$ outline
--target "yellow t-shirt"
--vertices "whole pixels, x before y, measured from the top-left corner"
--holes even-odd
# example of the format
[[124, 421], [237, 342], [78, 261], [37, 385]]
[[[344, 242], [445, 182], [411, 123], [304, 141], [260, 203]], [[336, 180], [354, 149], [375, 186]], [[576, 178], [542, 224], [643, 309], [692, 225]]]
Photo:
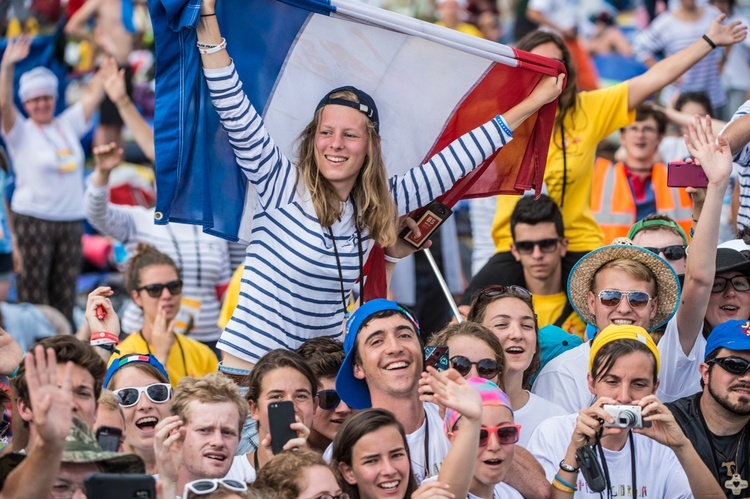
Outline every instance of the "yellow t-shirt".
[[[543, 296], [543, 295], [534, 294], [532, 300], [540, 329], [547, 325], [554, 324], [562, 312], [567, 301], [567, 297], [565, 292], [561, 292], [556, 294]], [[560, 327], [567, 332], [583, 339], [586, 327], [585, 323], [575, 311], [573, 310]]]
[[[628, 111], [628, 83], [624, 82], [614, 86], [578, 94], [578, 103], [575, 113], [569, 113], [564, 121], [567, 167], [565, 197], [561, 210], [563, 215], [565, 235], [569, 240], [568, 252], [588, 252], [603, 245], [603, 235], [590, 210], [592, 175], [597, 144], [613, 132], [631, 123], [635, 116], [635, 111]], [[549, 195], [560, 207], [563, 179], [563, 151], [560, 141], [560, 135], [557, 131], [550, 142], [544, 180]], [[498, 195], [497, 209], [493, 223], [493, 237], [497, 252], [509, 251], [512, 240], [510, 230], [510, 218], [519, 196]]]
[[223, 330], [229, 322], [238, 303], [241, 286], [241, 281], [244, 268], [244, 263], [241, 263], [234, 272], [230, 280], [229, 284], [225, 293], [217, 325]]
[[[177, 338], [169, 353], [166, 369], [172, 386], [176, 386], [180, 379], [185, 376], [199, 377], [217, 370], [218, 360], [213, 351], [207, 346], [197, 341], [180, 334], [176, 333]], [[119, 356], [132, 353], [147, 354], [154, 349], [137, 333], [132, 333], [118, 345], [119, 355], [113, 355], [108, 363], [110, 364]]]

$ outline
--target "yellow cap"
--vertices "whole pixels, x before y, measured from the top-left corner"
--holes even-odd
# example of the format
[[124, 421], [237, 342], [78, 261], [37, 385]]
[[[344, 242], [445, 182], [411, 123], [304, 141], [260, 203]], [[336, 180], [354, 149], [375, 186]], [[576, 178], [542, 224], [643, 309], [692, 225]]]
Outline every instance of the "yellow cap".
[[606, 345], [614, 341], [627, 339], [630, 340], [636, 340], [644, 344], [651, 351], [654, 356], [656, 364], [656, 373], [659, 374], [660, 368], [660, 354], [656, 344], [646, 330], [640, 326], [628, 325], [617, 325], [613, 324], [608, 326], [597, 334], [592, 344], [589, 359], [589, 371], [593, 369], [594, 360], [598, 352]]

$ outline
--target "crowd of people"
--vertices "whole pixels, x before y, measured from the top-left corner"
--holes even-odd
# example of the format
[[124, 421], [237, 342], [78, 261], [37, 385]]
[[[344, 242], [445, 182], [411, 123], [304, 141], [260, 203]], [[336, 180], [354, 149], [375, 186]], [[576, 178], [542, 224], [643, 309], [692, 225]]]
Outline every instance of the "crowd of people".
[[[594, 14], [575, 1], [520, 0], [513, 6], [482, 1], [382, 2], [376, 5], [561, 62], [565, 72], [541, 78], [524, 99], [459, 137], [403, 176], [387, 177], [378, 106], [369, 93], [349, 85], [325, 93], [299, 137], [295, 158], [278, 146], [240, 79], [217, 16], [217, 0], [201, 0], [195, 37], [208, 93], [224, 132], [255, 198], [250, 245], [231, 244], [188, 224], [157, 225], [154, 206], [117, 204], [111, 184], [134, 142], [145, 160], [159, 167], [149, 113], [134, 90], [133, 53], [143, 45], [144, 4], [127, 0], [70, 0], [54, 7], [18, 0], [0, 10], [8, 38], [0, 62], [0, 130], [11, 184], [0, 211], [0, 375], [8, 379], [0, 399], [6, 409], [0, 429], [0, 499], [105, 497], [342, 499], [407, 498], [479, 499], [632, 497], [741, 499], [750, 493], [750, 305], [750, 67], [746, 21], [732, 1], [679, 0], [670, 6], [605, 4]], [[474, 272], [466, 272], [445, 250], [457, 240], [456, 225], [444, 225], [431, 242], [443, 266], [464, 277], [458, 293], [418, 278], [414, 304], [399, 304], [399, 272], [438, 272], [419, 263], [424, 254], [397, 236], [405, 227], [420, 236], [413, 211], [441, 195], [523, 132], [523, 123], [552, 101], [557, 105], [544, 174], [544, 194], [520, 196], [503, 195], [470, 202]], [[92, 51], [88, 89], [71, 99], [55, 70], [32, 63], [37, 35], [60, 18], [61, 35]], [[111, 281], [85, 290], [85, 305], [78, 307], [84, 230], [123, 245], [128, 254], [120, 289]], [[598, 77], [597, 56], [614, 54], [644, 64], [638, 73], [608, 85]], [[365, 275], [376, 258], [384, 265], [389, 296], [364, 299]], [[632, 37], [618, 27], [615, 14], [629, 8], [645, 15], [644, 30]], [[687, 184], [676, 184], [674, 176], [689, 168], [697, 172]]]

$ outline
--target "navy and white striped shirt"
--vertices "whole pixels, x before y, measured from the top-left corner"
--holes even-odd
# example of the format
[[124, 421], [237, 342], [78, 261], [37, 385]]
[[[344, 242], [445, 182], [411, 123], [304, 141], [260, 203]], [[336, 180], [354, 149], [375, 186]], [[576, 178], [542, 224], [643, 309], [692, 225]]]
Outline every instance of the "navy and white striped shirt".
[[[738, 230], [744, 227], [750, 227], [750, 143], [744, 145], [741, 149], [734, 151], [734, 162], [739, 165], [740, 203], [737, 219], [737, 228]], [[730, 123], [750, 113], [750, 100], [746, 100], [735, 113], [730, 122]]]
[[[268, 351], [279, 348], [294, 349], [307, 339], [322, 336], [341, 338], [344, 314], [338, 266], [328, 228], [323, 227], [317, 218], [308, 189], [297, 180], [297, 170], [277, 147], [265, 128], [262, 120], [245, 95], [234, 66], [217, 69], [204, 69], [211, 97], [236, 156], [238, 164], [257, 192], [250, 244], [247, 249], [239, 303], [218, 344], [220, 349], [254, 363]], [[454, 182], [468, 173], [511, 139], [493, 120], [456, 140], [422, 166], [412, 169], [404, 175], [389, 178], [389, 188], [400, 216], [425, 205], [448, 190]], [[359, 275], [358, 243], [351, 202], [347, 202], [340, 220], [331, 227], [340, 259], [344, 291], [349, 293]], [[372, 240], [366, 227], [361, 234], [364, 260], [372, 247]]]

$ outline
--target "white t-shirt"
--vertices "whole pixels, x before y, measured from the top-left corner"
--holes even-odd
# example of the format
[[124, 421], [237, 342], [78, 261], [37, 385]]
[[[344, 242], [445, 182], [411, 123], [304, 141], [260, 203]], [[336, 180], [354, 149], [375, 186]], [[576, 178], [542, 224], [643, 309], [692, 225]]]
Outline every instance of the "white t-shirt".
[[[637, 497], [643, 497], [676, 499], [693, 497], [686, 474], [673, 451], [669, 448], [643, 435], [634, 434]], [[533, 435], [528, 449], [544, 468], [547, 478], [552, 481], [559, 468], [560, 459], [566, 454], [575, 426], [577, 413], [548, 419], [539, 425]], [[632, 497], [631, 455], [629, 442], [619, 451], [603, 450], [609, 474], [613, 497]], [[572, 496], [577, 499], [599, 499], [601, 494], [590, 491], [581, 473], [579, 473], [576, 485], [579, 490]]]
[[[419, 485], [426, 479], [425, 466], [425, 434], [429, 431], [429, 439], [427, 450], [429, 461], [430, 476], [436, 476], [450, 448], [450, 443], [444, 432], [443, 422], [440, 416], [438, 406], [431, 403], [424, 403], [426, 418], [422, 425], [415, 432], [406, 435], [410, 453], [412, 470]], [[331, 462], [333, 447], [331, 443], [323, 454], [324, 461]]]
[[548, 401], [561, 407], [568, 413], [579, 412], [582, 408], [590, 406], [594, 398], [588, 388], [587, 378], [590, 349], [590, 342], [585, 342], [580, 345], [561, 354], [546, 364], [537, 377], [532, 387], [532, 393], [536, 394]]
[[[492, 499], [523, 499], [523, 496], [514, 488], [502, 482], [495, 485], [494, 491]], [[433, 475], [432, 477], [425, 479], [422, 483], [437, 481], [438, 477]], [[467, 495], [467, 499], [482, 499], [482, 498], [469, 492]]]
[[224, 478], [235, 480], [247, 483], [252, 483], [257, 479], [256, 471], [250, 463], [246, 455], [240, 455], [234, 456], [232, 464], [227, 474]]
[[699, 366], [705, 356], [706, 341], [703, 335], [703, 325], [702, 323], [697, 337], [689, 356], [685, 355], [680, 344], [678, 328], [676, 322], [676, 315], [668, 322], [664, 335], [657, 346], [661, 356], [660, 383], [656, 393], [657, 398], [664, 403], [671, 402], [680, 398], [692, 395], [701, 391]]
[[569, 411], [560, 406], [545, 399], [533, 393], [529, 393], [530, 397], [527, 403], [521, 408], [514, 411], [514, 422], [522, 426], [518, 443], [517, 444], [523, 447], [527, 447], [528, 443], [535, 428], [543, 421], [550, 417], [569, 414]]
[[89, 129], [81, 104], [77, 103], [69, 107], [50, 124], [41, 126], [26, 118], [18, 110], [14, 125], [8, 133], [2, 133], [7, 145], [10, 156], [13, 162], [16, 184], [11, 206], [13, 212], [50, 221], [75, 221], [84, 219], [83, 199], [83, 178], [84, 154], [80, 140]]

